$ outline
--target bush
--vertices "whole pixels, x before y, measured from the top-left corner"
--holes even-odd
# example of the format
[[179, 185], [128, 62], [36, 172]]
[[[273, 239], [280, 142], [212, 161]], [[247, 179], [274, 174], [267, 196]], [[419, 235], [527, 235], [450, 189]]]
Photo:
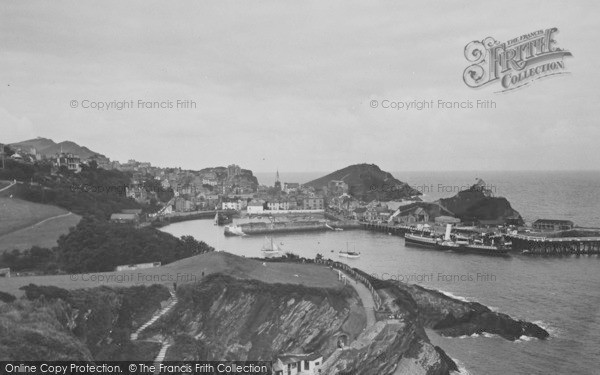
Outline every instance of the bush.
[[30, 300], [35, 300], [43, 296], [46, 299], [61, 299], [67, 302], [71, 301], [71, 294], [68, 290], [53, 286], [38, 286], [34, 284], [29, 284], [18, 289], [25, 291], [26, 298]]
[[0, 301], [7, 303], [11, 303], [16, 300], [16, 297], [14, 295], [4, 292], [0, 291]]

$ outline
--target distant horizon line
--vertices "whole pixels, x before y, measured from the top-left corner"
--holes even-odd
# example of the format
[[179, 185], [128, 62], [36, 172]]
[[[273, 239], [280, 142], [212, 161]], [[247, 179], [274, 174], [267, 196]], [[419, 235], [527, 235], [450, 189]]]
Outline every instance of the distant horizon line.
[[[387, 170], [390, 172], [600, 172], [600, 169], [468, 169], [460, 170], [438, 169], [434, 170], [426, 169], [419, 170]], [[279, 170], [279, 173], [324, 173], [329, 174], [333, 172], [321, 171], [291, 171]], [[271, 173], [276, 174], [278, 170], [272, 171], [256, 171], [252, 170], [253, 173], [257, 173], [266, 174]]]

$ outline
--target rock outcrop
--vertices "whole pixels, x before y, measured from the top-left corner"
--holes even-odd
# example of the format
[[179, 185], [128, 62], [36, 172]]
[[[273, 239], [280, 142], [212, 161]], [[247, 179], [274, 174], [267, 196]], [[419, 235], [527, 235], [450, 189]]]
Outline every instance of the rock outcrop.
[[395, 178], [391, 173], [383, 171], [376, 165], [372, 164], [356, 164], [336, 171], [318, 179], [309, 182], [302, 185], [312, 187], [317, 190], [321, 190], [327, 187], [330, 181], [335, 180], [345, 182], [348, 186], [348, 193], [355, 198], [364, 201], [369, 201], [373, 200], [386, 201], [397, 200], [421, 195], [421, 192], [413, 188], [406, 183]]
[[170, 295], [166, 287], [155, 285], [149, 287], [141, 286], [126, 288], [113, 288], [101, 287], [69, 291], [62, 288], [31, 285], [24, 287], [27, 298], [0, 307], [0, 360], [80, 360], [84, 361], [101, 360], [152, 360], [160, 348], [158, 344], [146, 342], [130, 342], [129, 335], [161, 308], [161, 302], [167, 300]]
[[495, 312], [480, 303], [461, 301], [450, 297], [438, 291], [425, 288], [418, 285], [404, 283], [396, 281], [383, 281], [370, 277], [374, 286], [384, 298], [387, 307], [393, 312], [400, 310], [402, 306], [408, 307], [417, 316], [421, 326], [433, 329], [441, 335], [453, 337], [466, 336], [485, 333], [498, 335], [508, 340], [516, 340], [523, 336], [545, 339], [549, 336], [548, 332], [534, 323], [514, 319], [506, 314]]
[[177, 291], [177, 303], [164, 315], [143, 331], [135, 341], [130, 341], [130, 335], [160, 309], [164, 306], [170, 295], [166, 287], [157, 285], [149, 287], [111, 288], [103, 287], [70, 291], [54, 287], [40, 287], [33, 285], [25, 287], [27, 299], [0, 306], [0, 360], [64, 359], [93, 360], [152, 360], [161, 348], [157, 342], [168, 342], [172, 349], [168, 350], [165, 360], [272, 360], [284, 353], [318, 353], [324, 357], [323, 373], [330, 375], [341, 374], [380, 375], [403, 374], [444, 375], [457, 370], [456, 364], [441, 349], [431, 344], [424, 328], [429, 327], [443, 335], [456, 336], [489, 333], [514, 341], [524, 335], [542, 339], [548, 337], [548, 333], [533, 323], [515, 320], [507, 315], [494, 312], [481, 304], [456, 300], [436, 291], [413, 285], [379, 280], [362, 273], [369, 278], [383, 301], [385, 312], [377, 312], [377, 323], [368, 323], [362, 301], [354, 289], [349, 286], [332, 289], [308, 287], [300, 284], [270, 284], [255, 280], [243, 280], [220, 274], [211, 274], [200, 282], [181, 285]]
[[498, 224], [509, 223], [519, 225], [523, 225], [523, 220], [519, 212], [513, 209], [511, 205], [507, 199], [503, 197], [494, 197], [492, 189], [486, 186], [481, 179], [479, 182], [468, 189], [459, 192], [454, 197], [442, 199], [437, 201], [441, 206], [450, 211], [463, 222], [468, 223], [485, 223]]
[[244, 281], [221, 275], [211, 275], [199, 284], [182, 286], [178, 291], [179, 302], [170, 316], [159, 322], [147, 332], [148, 337], [172, 335], [177, 337], [181, 353], [188, 353], [183, 358], [176, 353], [169, 360], [213, 359], [236, 360], [273, 360], [278, 354], [294, 352], [301, 353], [317, 352], [325, 358], [323, 371], [328, 375], [350, 373], [366, 375], [377, 375], [394, 374], [399, 365], [407, 366], [419, 373], [431, 375], [448, 374], [456, 366], [442, 351], [431, 344], [414, 314], [406, 313], [406, 320], [379, 321], [374, 326], [366, 327], [365, 312], [355, 291], [349, 287], [339, 290], [277, 284], [267, 284], [256, 281]]

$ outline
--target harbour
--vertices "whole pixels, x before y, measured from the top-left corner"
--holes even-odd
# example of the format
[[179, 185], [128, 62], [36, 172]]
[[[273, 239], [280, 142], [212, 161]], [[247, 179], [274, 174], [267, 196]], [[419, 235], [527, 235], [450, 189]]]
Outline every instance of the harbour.
[[[596, 347], [592, 338], [600, 336], [600, 327], [592, 318], [596, 312], [591, 306], [600, 302], [595, 291], [600, 282], [600, 276], [596, 271], [600, 263], [600, 257], [530, 257], [516, 252], [510, 257], [489, 257], [446, 251], [430, 251], [405, 245], [403, 236], [389, 234], [381, 228], [377, 230], [298, 232], [281, 233], [272, 236], [283, 254], [288, 251], [303, 257], [313, 259], [320, 253], [326, 258], [355, 267], [382, 279], [403, 281], [442, 291], [450, 295], [491, 306], [495, 310], [525, 320], [539, 322], [551, 332], [551, 338], [544, 342], [536, 340], [529, 341], [507, 342], [499, 338], [480, 336], [460, 338], [446, 338], [427, 332], [434, 344], [444, 347], [452, 358], [468, 365], [467, 370], [475, 374], [498, 373], [539, 373], [538, 369], [555, 369], [559, 373], [572, 369], [580, 369], [572, 373], [592, 373], [595, 367]], [[248, 257], [262, 257], [261, 249], [265, 241], [264, 236], [224, 237], [222, 227], [214, 226], [210, 220], [198, 220], [173, 224], [161, 229], [176, 236], [191, 235], [206, 242], [217, 249]], [[338, 258], [338, 251], [346, 249], [347, 242], [362, 253], [359, 259]]]
[[[406, 242], [416, 246], [429, 247], [441, 246], [441, 243], [429, 237], [435, 233], [435, 228], [427, 227], [419, 229], [415, 226], [401, 225], [392, 225], [381, 223], [353, 222], [297, 221], [295, 222], [254, 222], [225, 227], [224, 235], [258, 235], [283, 233], [325, 231], [340, 229], [361, 229], [369, 231], [380, 232], [405, 238]], [[595, 255], [600, 254], [600, 237], [547, 237], [505, 233], [497, 236], [504, 242], [512, 244], [509, 248], [503, 249], [499, 246], [494, 246], [479, 244], [470, 244], [460, 247], [449, 244], [442, 250], [504, 256], [509, 252], [518, 252], [526, 254], [534, 254], [551, 256], [574, 255]], [[473, 230], [459, 227], [451, 229], [455, 232], [473, 232]], [[548, 235], [557, 235], [555, 232]]]

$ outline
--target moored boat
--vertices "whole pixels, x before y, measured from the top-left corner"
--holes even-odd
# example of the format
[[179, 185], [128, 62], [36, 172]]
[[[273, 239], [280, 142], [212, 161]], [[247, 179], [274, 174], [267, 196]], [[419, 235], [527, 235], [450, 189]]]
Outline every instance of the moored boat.
[[350, 251], [348, 248], [348, 241], [347, 243], [347, 248], [344, 252], [343, 250], [339, 251], [339, 256], [341, 257], [352, 258], [356, 258], [360, 257], [360, 252], [356, 252], [356, 249], [353, 250], [355, 251]]
[[405, 239], [405, 244], [409, 244], [419, 246], [430, 247], [435, 248], [439, 241], [436, 237], [424, 236], [416, 234], [409, 233], [405, 233], [404, 237]]
[[462, 245], [457, 251], [461, 252], [478, 254], [487, 255], [504, 256], [508, 255], [508, 250], [509, 249], [492, 245], [471, 244], [466, 245]]
[[456, 242], [449, 240], [444, 240], [436, 244], [436, 248], [439, 250], [445, 250], [460, 251], [460, 249], [465, 245], [462, 245]]
[[265, 255], [271, 255], [280, 253], [280, 249], [276, 243], [274, 242], [272, 237], [270, 238], [265, 237], [265, 242], [261, 250]]
[[227, 236], [243, 236], [247, 235], [243, 232], [242, 228], [236, 225], [226, 225], [224, 229], [224, 235]]

